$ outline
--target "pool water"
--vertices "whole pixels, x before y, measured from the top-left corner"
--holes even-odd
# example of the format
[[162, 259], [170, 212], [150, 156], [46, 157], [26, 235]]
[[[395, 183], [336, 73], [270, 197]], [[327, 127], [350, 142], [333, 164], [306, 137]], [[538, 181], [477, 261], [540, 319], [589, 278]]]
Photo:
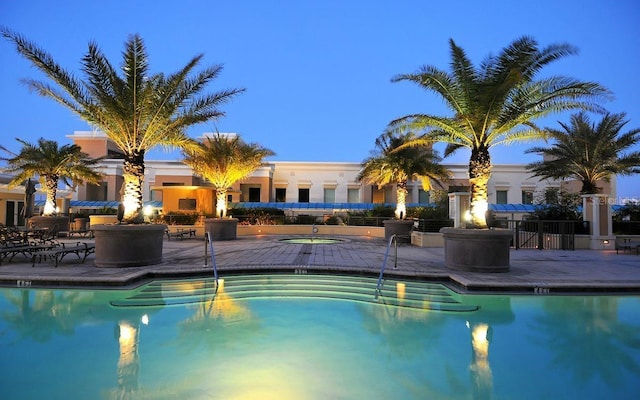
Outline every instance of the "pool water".
[[376, 278], [303, 274], [299, 275], [270, 274], [266, 275], [225, 276], [217, 288], [211, 278], [153, 282], [132, 290], [90, 290], [0, 289], [0, 399], [459, 399], [635, 399], [640, 391], [640, 296], [553, 296], [461, 295], [437, 283], [386, 279], [380, 292], [376, 290]]
[[297, 238], [289, 238], [279, 239], [280, 242], [284, 242], [294, 244], [331, 244], [340, 243], [346, 241], [343, 239], [336, 238], [316, 237], [313, 238], [309, 237], [301, 237]]

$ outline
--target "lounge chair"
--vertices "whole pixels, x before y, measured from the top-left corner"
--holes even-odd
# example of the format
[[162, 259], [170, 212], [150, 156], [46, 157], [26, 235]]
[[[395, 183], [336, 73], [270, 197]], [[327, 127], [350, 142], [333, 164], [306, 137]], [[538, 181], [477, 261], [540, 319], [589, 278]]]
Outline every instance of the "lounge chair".
[[78, 259], [82, 259], [82, 264], [90, 254], [95, 253], [95, 243], [77, 242], [76, 246], [68, 246], [63, 243], [57, 247], [32, 253], [32, 267], [34, 267], [37, 259], [39, 263], [47, 259], [55, 261], [55, 267], [57, 267], [60, 261], [68, 254], [72, 253], [77, 255]]

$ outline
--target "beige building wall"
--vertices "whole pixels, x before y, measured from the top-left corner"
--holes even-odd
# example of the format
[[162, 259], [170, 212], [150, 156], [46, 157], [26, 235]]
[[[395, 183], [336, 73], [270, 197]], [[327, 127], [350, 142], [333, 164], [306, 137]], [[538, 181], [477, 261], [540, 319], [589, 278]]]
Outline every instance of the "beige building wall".
[[[370, 203], [395, 202], [395, 188], [391, 186], [380, 188], [370, 185], [364, 185], [356, 180], [361, 168], [360, 162], [317, 162], [271, 161], [242, 181], [234, 184], [229, 193], [233, 202], [248, 201], [250, 188], [260, 188], [260, 202], [275, 202], [277, 188], [286, 192], [286, 202], [298, 202], [300, 189], [308, 190], [309, 202], [324, 203], [328, 195], [334, 195], [334, 203], [347, 203], [349, 198], [348, 192], [357, 190], [359, 202]], [[177, 198], [185, 194], [179, 191], [169, 194], [173, 189], [167, 189], [169, 184], [198, 188], [203, 191], [209, 191], [214, 199], [214, 191], [210, 184], [195, 176], [190, 168], [178, 161], [149, 160], [144, 163], [146, 172], [143, 193], [145, 200], [161, 200], [166, 212], [172, 209], [177, 202]], [[562, 187], [572, 191], [580, 191], [579, 182], [541, 181], [527, 173], [523, 165], [511, 164], [507, 165], [494, 165], [491, 178], [488, 185], [489, 203], [497, 203], [498, 192], [506, 193], [507, 203], [522, 204], [523, 192], [540, 193], [548, 186]], [[106, 188], [101, 191], [94, 188], [80, 187], [75, 196], [78, 200], [103, 196], [106, 191], [106, 200], [119, 200], [122, 181], [121, 160], [108, 159], [103, 161]], [[106, 136], [98, 132], [84, 132], [80, 131], [68, 136], [85, 151], [95, 157], [118, 154], [112, 143], [107, 140]], [[468, 166], [464, 164], [444, 164], [452, 171], [453, 179], [445, 185], [445, 190], [454, 188], [458, 191], [468, 187]], [[409, 184], [410, 193], [408, 202], [417, 203], [419, 199], [420, 183], [414, 182]], [[615, 199], [615, 179], [610, 183], [603, 183], [603, 191]], [[208, 203], [208, 197], [198, 193], [198, 198]], [[201, 207], [208, 210], [210, 206], [206, 204]]]

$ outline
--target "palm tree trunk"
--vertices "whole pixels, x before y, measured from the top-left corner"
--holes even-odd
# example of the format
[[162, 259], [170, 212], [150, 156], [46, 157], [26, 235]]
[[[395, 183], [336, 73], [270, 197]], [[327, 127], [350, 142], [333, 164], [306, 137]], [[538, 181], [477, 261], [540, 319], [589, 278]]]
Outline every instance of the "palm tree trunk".
[[54, 175], [48, 175], [44, 177], [44, 183], [46, 195], [46, 199], [43, 214], [45, 216], [51, 216], [56, 214], [56, 196], [57, 190], [58, 176]]
[[397, 183], [396, 194], [397, 197], [395, 213], [396, 218], [400, 219], [404, 219], [406, 216], [406, 200], [408, 192], [406, 185], [406, 182], [400, 182], [402, 183]]
[[471, 193], [470, 206], [470, 211], [473, 224], [475, 228], [483, 229], [487, 227], [485, 214], [488, 208], [488, 182], [490, 178], [492, 165], [490, 155], [487, 147], [481, 147], [479, 148], [473, 148], [472, 151], [469, 166], [470, 189]]
[[216, 188], [216, 216], [220, 218], [225, 218], [227, 209], [227, 188]]
[[122, 201], [124, 208], [124, 222], [135, 223], [142, 222], [143, 218], [142, 213], [142, 204], [143, 196], [142, 189], [144, 178], [144, 151], [140, 151], [125, 156], [123, 167], [124, 189]]

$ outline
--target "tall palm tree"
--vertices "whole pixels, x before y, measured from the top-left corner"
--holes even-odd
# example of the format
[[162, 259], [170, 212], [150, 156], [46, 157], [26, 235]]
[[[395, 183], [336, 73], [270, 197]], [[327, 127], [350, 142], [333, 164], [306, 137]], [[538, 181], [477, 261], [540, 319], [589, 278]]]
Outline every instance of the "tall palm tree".
[[405, 147], [402, 146], [415, 140], [416, 136], [411, 132], [403, 134], [391, 131], [386, 131], [375, 140], [375, 148], [371, 156], [362, 163], [362, 168], [357, 179], [367, 184], [374, 184], [380, 187], [389, 184], [395, 184], [397, 199], [395, 212], [396, 218], [403, 218], [406, 214], [407, 180], [420, 180], [424, 190], [430, 190], [432, 180], [440, 184], [440, 182], [449, 179], [450, 175], [449, 171], [439, 163], [441, 159], [431, 147], [426, 145]]
[[219, 133], [208, 138], [195, 149], [186, 149], [183, 153], [184, 157], [183, 162], [192, 168], [196, 174], [201, 176], [213, 184], [216, 190], [216, 216], [222, 218], [226, 217], [227, 205], [227, 191], [233, 184], [246, 177], [262, 165], [264, 158], [275, 154], [274, 152], [257, 144], [244, 142], [239, 135], [223, 135]]
[[0, 157], [0, 159], [8, 164], [3, 170], [7, 173], [13, 175], [13, 179], [9, 182], [9, 186], [16, 186], [33, 177], [38, 176], [42, 188], [46, 195], [46, 200], [43, 215], [50, 216], [56, 214], [56, 195], [58, 183], [61, 181], [69, 186], [82, 185], [86, 183], [99, 184], [103, 177], [102, 173], [96, 170], [96, 164], [101, 160], [88, 157], [86, 153], [82, 152], [80, 147], [74, 144], [59, 147], [56, 141], [40, 138], [36, 146], [22, 139], [16, 138], [18, 142], [22, 144], [22, 148], [18, 153], [14, 153], [4, 146], [0, 145], [0, 149], [11, 155], [7, 157]]
[[582, 182], [581, 194], [598, 193], [597, 181], [603, 180], [608, 182], [613, 174], [626, 175], [640, 173], [640, 151], [628, 151], [640, 141], [640, 129], [636, 128], [621, 134], [621, 130], [629, 121], [624, 120], [626, 114], [606, 114], [599, 123], [591, 123], [588, 116], [582, 112], [571, 116], [569, 124], [559, 122], [563, 130], [547, 128], [548, 135], [555, 143], [550, 147], [533, 147], [525, 152], [530, 153], [540, 153], [546, 156], [544, 160], [528, 164], [526, 168], [536, 176], [546, 179], [574, 178]]
[[219, 75], [223, 66], [215, 65], [194, 73], [203, 56], [199, 55], [193, 58], [180, 70], [167, 76], [161, 73], [152, 74], [149, 70], [147, 51], [143, 41], [139, 35], [131, 35], [125, 43], [120, 76], [95, 43], [91, 42], [81, 62], [86, 79], [79, 80], [56, 63], [50, 55], [20, 35], [2, 27], [0, 33], [17, 47], [17, 51], [48, 77], [55, 85], [30, 79], [24, 80], [28, 87], [41, 95], [55, 100], [101, 131], [120, 148], [124, 155], [123, 168], [124, 188], [122, 201], [124, 206], [124, 222], [142, 222], [142, 185], [144, 178], [144, 156], [148, 150], [159, 145], [178, 148], [195, 146], [196, 142], [187, 136], [186, 129], [196, 124], [216, 119], [224, 115], [217, 107], [245, 89], [230, 89], [198, 97], [207, 84]]
[[474, 67], [463, 49], [457, 46], [453, 40], [449, 40], [451, 55], [451, 73], [432, 66], [423, 66], [417, 73], [396, 75], [392, 82], [405, 81], [414, 82], [426, 90], [438, 94], [453, 113], [450, 117], [425, 114], [410, 114], [392, 122], [391, 127], [418, 130], [424, 133], [415, 143], [437, 141], [447, 143], [444, 155], [446, 157], [462, 147], [470, 148], [471, 152], [468, 172], [470, 181], [472, 222], [476, 228], [486, 228], [485, 214], [488, 196], [487, 185], [492, 169], [490, 148], [497, 145], [537, 139], [544, 136], [544, 132], [534, 124], [535, 120], [553, 113], [574, 109], [602, 111], [594, 101], [610, 96], [608, 90], [597, 83], [585, 82], [563, 76], [553, 76], [536, 80], [536, 75], [548, 64], [578, 51], [568, 44], [556, 44], [540, 49], [534, 39], [525, 36], [514, 41], [497, 55], [489, 55], [478, 67]]

